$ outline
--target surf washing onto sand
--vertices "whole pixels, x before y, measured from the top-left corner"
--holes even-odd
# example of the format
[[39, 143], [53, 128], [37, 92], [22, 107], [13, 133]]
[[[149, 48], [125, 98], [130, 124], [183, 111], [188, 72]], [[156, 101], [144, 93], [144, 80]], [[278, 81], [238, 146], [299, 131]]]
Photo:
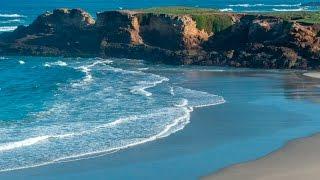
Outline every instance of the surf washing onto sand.
[[[1, 87], [1, 102], [13, 101], [23, 95], [30, 94], [37, 105], [28, 109], [22, 108], [30, 106], [30, 102], [21, 102], [14, 111], [10, 106], [0, 110], [9, 112], [13, 114], [2, 114], [0, 118], [0, 133], [1, 137], [0, 148], [0, 171], [7, 171], [67, 161], [72, 161], [109, 153], [166, 137], [184, 128], [190, 122], [190, 114], [195, 107], [212, 106], [224, 103], [224, 97], [204, 92], [173, 85], [169, 78], [148, 72], [148, 68], [144, 65], [143, 61], [135, 60], [93, 58], [89, 59], [73, 58], [68, 59], [52, 58], [27, 58], [3, 57], [0, 62], [2, 67], [7, 66], [8, 70], [1, 73], [2, 78], [6, 78], [8, 82]], [[13, 98], [5, 95], [10, 94], [10, 88], [23, 79], [32, 83], [19, 87]], [[129, 61], [134, 62], [134, 66], [125, 64]], [[17, 73], [13, 79], [9, 73]], [[39, 82], [37, 78], [42, 78]]]

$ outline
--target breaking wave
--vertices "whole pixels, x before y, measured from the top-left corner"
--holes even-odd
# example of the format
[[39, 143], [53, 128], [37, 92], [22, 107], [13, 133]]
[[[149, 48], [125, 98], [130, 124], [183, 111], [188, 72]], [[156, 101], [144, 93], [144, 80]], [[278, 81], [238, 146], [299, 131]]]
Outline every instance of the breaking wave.
[[15, 18], [26, 17], [26, 16], [18, 14], [0, 14], [0, 17], [9, 18]]
[[58, 61], [54, 62], [47, 62], [43, 65], [46, 67], [57, 66], [67, 66], [67, 63], [63, 61]]
[[301, 8], [289, 9], [282, 9], [274, 8], [271, 10], [278, 12], [288, 12], [288, 11], [292, 12], [299, 11], [305, 11], [306, 9], [305, 8]]
[[10, 20], [0, 21], [1, 24], [16, 23], [21, 22], [23, 21], [20, 19], [12, 19]]
[[219, 11], [224, 12], [232, 12], [234, 10], [231, 8], [222, 8], [224, 9], [219, 9]]
[[18, 27], [16, 26], [0, 26], [0, 32], [8, 32], [13, 31]]
[[[132, 67], [122, 64], [112, 63], [120, 60], [96, 58], [92, 59], [83, 59], [75, 61], [69, 60], [65, 63], [64, 61], [40, 62], [40, 66], [46, 72], [48, 67], [53, 70], [62, 66], [75, 72], [82, 74], [81, 78], [74, 79], [68, 83], [59, 85], [53, 100], [46, 103], [43, 111], [31, 113], [16, 126], [20, 129], [0, 126], [0, 133], [2, 137], [0, 145], [0, 171], [7, 171], [38, 166], [55, 163], [78, 160], [116, 152], [120, 150], [166, 137], [184, 128], [190, 121], [190, 114], [194, 108], [221, 104], [225, 102], [223, 97], [205, 92], [184, 88], [171, 83], [169, 78], [161, 75], [139, 71], [139, 67]], [[24, 66], [35, 66], [30, 62]]]
[[252, 7], [298, 7], [302, 5], [303, 4], [300, 3], [296, 4], [232, 4], [227, 6], [232, 7], [243, 7], [247, 8]]

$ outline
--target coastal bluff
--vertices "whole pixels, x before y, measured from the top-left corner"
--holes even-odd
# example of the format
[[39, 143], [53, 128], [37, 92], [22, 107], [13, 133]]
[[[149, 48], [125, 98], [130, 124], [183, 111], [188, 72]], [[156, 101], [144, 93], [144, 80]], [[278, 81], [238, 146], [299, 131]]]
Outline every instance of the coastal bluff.
[[[293, 18], [289, 20], [280, 16], [269, 14], [241, 14], [217, 12], [198, 15], [162, 13], [145, 11], [109, 11], [97, 13], [96, 19], [82, 9], [56, 9], [51, 12], [47, 12], [39, 16], [28, 26], [20, 26], [14, 31], [0, 34], [0, 55], [17, 55], [89, 57], [91, 56], [144, 59], [152, 62], [179, 65], [185, 64], [231, 66], [236, 67], [292, 69], [320, 69], [320, 24], [300, 22]], [[203, 18], [207, 16], [211, 18]]]

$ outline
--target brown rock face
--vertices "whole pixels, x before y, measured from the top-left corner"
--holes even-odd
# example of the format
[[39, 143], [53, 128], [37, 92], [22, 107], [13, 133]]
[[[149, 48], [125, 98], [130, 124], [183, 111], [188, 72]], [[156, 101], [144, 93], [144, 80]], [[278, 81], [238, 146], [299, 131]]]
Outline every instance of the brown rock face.
[[38, 17], [29, 27], [33, 32], [52, 33], [52, 32], [61, 31], [70, 31], [65, 29], [67, 28], [77, 29], [80, 30], [84, 30], [96, 23], [95, 22], [94, 19], [86, 12], [80, 9], [57, 9], [52, 12], [48, 12]]
[[144, 43], [151, 46], [155, 46], [171, 50], [184, 50], [199, 49], [201, 42], [206, 41], [209, 36], [206, 32], [198, 30], [196, 27], [196, 22], [192, 20], [192, 18], [188, 16], [179, 16], [160, 14], [140, 14], [139, 18], [140, 24], [140, 34], [144, 41]]
[[[270, 68], [296, 68], [301, 69], [316, 68], [320, 68], [319, 51], [320, 46], [319, 43], [320, 39], [318, 34], [319, 30], [309, 25], [304, 25], [294, 22], [289, 22], [277, 17], [261, 16], [245, 15], [233, 27], [226, 31], [211, 37], [208, 42], [203, 45], [207, 51], [217, 51], [224, 54], [220, 59], [225, 59], [225, 63], [232, 66], [241, 67]], [[233, 51], [232, 57], [228, 52]], [[214, 57], [212, 61], [218, 61]]]
[[95, 29], [100, 32], [98, 33], [102, 36], [101, 38], [107, 43], [115, 43], [138, 44], [142, 44], [142, 40], [139, 34], [139, 23], [137, 17], [136, 17], [134, 12], [124, 11], [111, 11], [109, 12], [105, 12], [97, 14], [97, 20], [95, 25]]
[[310, 25], [287, 21], [277, 17], [256, 15], [232, 14], [234, 25], [213, 35], [198, 29], [195, 21], [189, 15], [173, 15], [146, 13], [129, 11], [110, 11], [98, 13], [96, 21], [87, 13], [79, 9], [58, 9], [39, 16], [30, 26], [20, 27], [12, 33], [4, 33], [0, 35], [0, 54], [48, 55], [79, 56], [100, 56], [134, 58], [138, 58], [171, 64], [189, 64], [212, 65], [243, 67], [266, 68], [320, 69], [320, 25]]

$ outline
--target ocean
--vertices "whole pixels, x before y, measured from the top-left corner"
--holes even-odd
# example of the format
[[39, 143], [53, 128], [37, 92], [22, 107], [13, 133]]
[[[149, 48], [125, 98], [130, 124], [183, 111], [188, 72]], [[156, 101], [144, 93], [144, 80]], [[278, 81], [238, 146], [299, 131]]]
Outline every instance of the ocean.
[[[107, 174], [110, 179], [128, 178], [139, 179], [143, 178], [162, 179], [194, 179], [233, 164], [257, 158], [276, 150], [289, 140], [315, 133], [320, 131], [319, 112], [320, 92], [318, 79], [304, 77], [300, 71], [257, 70], [194, 66], [173, 66], [149, 64], [141, 60], [123, 59], [38, 57], [0, 57], [0, 179], [23, 179], [32, 177], [36, 179], [69, 179], [74, 176], [80, 179], [96, 178], [101, 180]], [[35, 178], [34, 173], [38, 174]]]
[[[279, 148], [290, 140], [320, 132], [319, 110], [320, 96], [320, 80], [304, 77], [302, 71], [289, 71], [240, 69], [217, 67], [189, 66], [174, 66], [150, 64], [142, 60], [132, 59], [120, 59], [43, 57], [1, 56], [0, 64], [0, 179], [90, 179], [189, 179], [195, 179], [233, 164], [259, 158]], [[0, 0], [0, 32], [13, 31], [16, 26], [29, 24], [36, 16], [45, 11], [61, 7], [79, 7], [87, 10], [93, 14], [99, 11], [115, 9], [132, 9], [146, 7], [177, 5], [231, 9], [235, 11], [275, 11], [289, 9], [296, 12], [305, 7], [300, 6], [305, 1], [250, 1], [250, 5], [245, 1], [190, 1], [141, 1], [137, 2], [120, 0], [111, 1], [93, 0], [72, 1], [56, 0], [31, 0], [22, 2], [18, 0]]]

